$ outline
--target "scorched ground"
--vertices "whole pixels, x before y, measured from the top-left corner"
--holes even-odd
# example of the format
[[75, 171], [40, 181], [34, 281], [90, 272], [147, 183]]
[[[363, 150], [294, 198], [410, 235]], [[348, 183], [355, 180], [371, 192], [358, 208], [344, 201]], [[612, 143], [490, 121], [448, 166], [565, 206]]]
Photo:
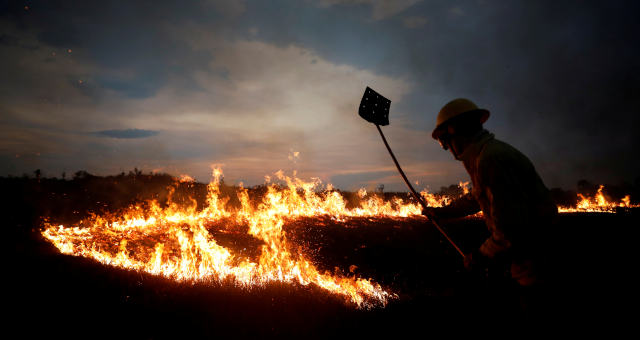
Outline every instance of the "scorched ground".
[[[14, 326], [29, 334], [41, 331], [80, 337], [86, 331], [154, 337], [177, 333], [254, 335], [261, 334], [280, 335], [342, 333], [365, 334], [418, 331], [427, 323], [434, 329], [465, 321], [480, 325], [500, 315], [516, 322], [517, 301], [513, 301], [508, 281], [490, 283], [464, 272], [458, 256], [419, 215], [419, 209], [404, 197], [402, 202], [378, 195], [364, 195], [354, 204], [333, 190], [317, 193], [313, 184], [282, 176], [286, 186], [279, 191], [266, 185], [256, 198], [249, 200], [249, 190], [240, 189], [235, 200], [225, 193], [227, 187], [214, 184], [194, 196], [194, 203], [148, 205], [139, 195], [132, 209], [122, 202], [111, 202], [101, 211], [94, 206], [95, 215], [56, 210], [56, 200], [59, 207], [74, 204], [82, 211], [82, 197], [100, 196], [90, 178], [81, 184], [83, 194], [65, 198], [62, 190], [43, 183], [33, 186], [15, 185], [9, 220], [12, 232], [11, 291], [9, 302]], [[624, 282], [620, 274], [626, 260], [625, 247], [614, 247], [615, 235], [626, 235], [639, 220], [634, 210], [616, 214], [562, 214], [561, 230], [554, 230], [556, 262], [555, 308], [565, 310], [572, 320], [598, 317], [615, 297], [622, 301]], [[463, 248], [470, 249], [485, 239], [487, 231], [479, 217], [448, 221], [445, 227]], [[37, 216], [51, 216], [42, 230], [29, 226]], [[150, 179], [138, 178], [138, 185], [149, 187], [157, 185]], [[604, 251], [595, 255], [590, 248], [596, 241]], [[179, 202], [179, 190], [165, 192]], [[168, 197], [153, 197], [166, 204]]]

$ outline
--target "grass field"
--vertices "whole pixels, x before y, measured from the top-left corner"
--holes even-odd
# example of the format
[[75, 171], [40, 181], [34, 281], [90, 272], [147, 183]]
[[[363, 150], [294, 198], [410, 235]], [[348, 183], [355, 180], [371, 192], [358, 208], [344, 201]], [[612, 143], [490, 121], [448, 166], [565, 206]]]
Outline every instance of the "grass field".
[[[633, 307], [634, 236], [640, 220], [636, 210], [615, 214], [563, 214], [558, 225], [548, 230], [548, 252], [552, 260], [548, 286], [537, 293], [543, 312], [533, 328], [523, 320], [518, 289], [495, 268], [491, 268], [490, 277], [464, 271], [459, 254], [422, 218], [350, 218], [340, 222], [324, 217], [299, 219], [285, 225], [286, 234], [320, 269], [348, 273], [350, 268], [362, 277], [370, 278], [399, 295], [386, 308], [359, 310], [341, 298], [316, 287], [276, 283], [250, 289], [238, 288], [229, 283], [182, 283], [148, 274], [112, 268], [84, 258], [62, 255], [41, 237], [39, 231], [42, 215], [71, 223], [85, 217], [88, 212], [115, 208], [151, 197], [162, 199], [166, 186], [164, 181], [151, 176], [125, 188], [117, 184], [62, 181], [47, 183], [21, 179], [4, 180], [6, 242], [9, 246], [6, 296], [9, 326], [24, 337], [40, 335], [90, 338], [118, 336], [141, 338], [162, 338], [178, 336], [315, 337], [342, 335], [383, 337], [415, 333], [422, 337], [443, 332], [453, 335], [469, 332], [489, 333], [517, 326], [540, 330], [552, 323], [562, 325], [569, 331], [596, 328], [621, 329], [633, 320], [632, 313], [625, 312], [625, 307]], [[464, 250], [472, 250], [487, 237], [486, 227], [479, 218], [449, 220], [443, 225]], [[239, 235], [216, 233], [216, 225], [209, 227], [220, 243], [232, 249], [257, 247], [256, 243]], [[199, 189], [191, 187], [196, 197]], [[116, 196], [113, 188], [121, 188]]]

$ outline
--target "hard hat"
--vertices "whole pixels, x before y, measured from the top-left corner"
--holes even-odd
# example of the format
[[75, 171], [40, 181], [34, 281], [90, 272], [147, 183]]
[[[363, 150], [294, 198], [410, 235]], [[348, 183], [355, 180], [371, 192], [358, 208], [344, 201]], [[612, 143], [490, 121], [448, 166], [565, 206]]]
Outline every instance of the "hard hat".
[[466, 115], [471, 114], [476, 115], [481, 123], [486, 122], [490, 114], [488, 110], [478, 108], [476, 104], [469, 100], [464, 98], [458, 98], [451, 101], [444, 106], [437, 115], [436, 126], [432, 133], [432, 138], [437, 139], [444, 131], [444, 124], [454, 118], [464, 114]]

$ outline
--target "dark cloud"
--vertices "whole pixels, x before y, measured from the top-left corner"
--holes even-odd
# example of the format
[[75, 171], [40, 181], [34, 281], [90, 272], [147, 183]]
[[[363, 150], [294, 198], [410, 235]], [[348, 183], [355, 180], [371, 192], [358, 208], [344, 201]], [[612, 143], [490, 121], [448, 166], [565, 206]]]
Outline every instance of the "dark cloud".
[[106, 137], [120, 139], [135, 139], [152, 137], [158, 135], [159, 131], [139, 129], [123, 129], [119, 130], [104, 130], [91, 133], [96, 136], [102, 137]]
[[[339, 63], [353, 64], [385, 74], [406, 76], [415, 82], [413, 94], [392, 106], [391, 123], [397, 122], [398, 112], [409, 112], [404, 121], [407, 128], [428, 131], [433, 127], [435, 115], [441, 106], [455, 97], [468, 97], [494, 112], [487, 126], [501, 138], [521, 149], [530, 156], [550, 185], [572, 186], [578, 178], [585, 177], [600, 181], [632, 180], [640, 174], [640, 157], [631, 157], [640, 147], [638, 132], [639, 121], [637, 96], [640, 91], [640, 22], [636, 18], [640, 3], [632, 1], [424, 1], [414, 5], [405, 13], [377, 22], [370, 22], [368, 9], [361, 6], [344, 6], [319, 12], [281, 3], [280, 15], [264, 4], [260, 10], [273, 14], [265, 17], [249, 7], [250, 17], [261, 25], [260, 37], [279, 44], [293, 43], [311, 46], [323, 57]], [[437, 157], [437, 147], [420, 146], [411, 157]], [[416, 16], [425, 18], [420, 28], [406, 29], [406, 19]]]
[[[201, 52], [195, 53], [189, 49], [183, 37], [171, 35], [174, 27], [192, 21], [204, 21], [208, 20], [221, 21], [222, 15], [216, 6], [204, 10], [204, 4], [196, 3], [186, 5], [176, 1], [151, 1], [121, 2], [108, 1], [30, 1], [29, 10], [25, 10], [22, 4], [11, 2], [5, 5], [0, 18], [7, 19], [15, 23], [23, 32], [35, 34], [41, 43], [63, 51], [72, 50], [74, 57], [86, 59], [101, 69], [96, 78], [100, 87], [117, 91], [131, 98], [143, 98], [152, 96], [164, 85], [169, 77], [179, 77], [188, 74], [184, 71], [194, 67], [200, 67], [209, 60], [210, 56]], [[18, 44], [19, 40], [3, 34], [2, 43]]]
[[[399, 158], [406, 164], [457, 164], [429, 138], [436, 112], [450, 99], [467, 96], [493, 113], [486, 127], [530, 157], [549, 185], [569, 187], [582, 177], [601, 183], [631, 180], [640, 175], [640, 158], [634, 156], [640, 147], [638, 114], [640, 86], [639, 1], [499, 1], [463, 0], [404, 1], [402, 6], [383, 7], [382, 2], [329, 0], [322, 2], [276, 0], [272, 1], [210, 1], [198, 2], [160, 1], [30, 1], [28, 11], [21, 2], [0, 2], [1, 48], [0, 110], [20, 119], [2, 119], [6, 127], [27, 126], [46, 132], [61, 129], [77, 115], [91, 115], [86, 126], [69, 127], [70, 131], [92, 131], [104, 126], [143, 126], [164, 131], [164, 127], [127, 122], [109, 124], [111, 118], [152, 119], [156, 113], [138, 113], [170, 85], [173, 97], [162, 105], [175, 108], [175, 115], [215, 108], [232, 113], [219, 119], [223, 124], [233, 117], [259, 112], [256, 96], [283, 103], [279, 109], [286, 110], [286, 89], [263, 85], [265, 74], [278, 81], [278, 73], [264, 67], [242, 74], [230, 64], [244, 59], [248, 68], [257, 63], [245, 53], [259, 58], [260, 47], [227, 52], [234, 41], [258, 42], [283, 48], [298, 47], [315, 55], [306, 63], [317, 67], [328, 62], [411, 82], [411, 94], [393, 100], [388, 137]], [[260, 145], [243, 136], [221, 141], [238, 147], [223, 146], [238, 153], [261, 154]], [[148, 137], [136, 130], [101, 130], [94, 135], [115, 138]], [[420, 179], [437, 187], [455, 179], [452, 173]], [[233, 94], [259, 85], [260, 91], [248, 100], [235, 98]], [[189, 98], [198, 92], [202, 99], [193, 107], [176, 103], [180, 98]], [[228, 83], [207, 88], [196, 77], [221, 79]], [[329, 158], [323, 166], [338, 169], [346, 165]], [[292, 67], [277, 69], [285, 80], [288, 73], [302, 73]], [[362, 136], [344, 133], [350, 139], [338, 142], [357, 144]], [[0, 150], [13, 150], [18, 143], [3, 140]], [[335, 178], [346, 183], [359, 181], [356, 176]], [[384, 155], [373, 168], [389, 164]], [[276, 119], [275, 113], [267, 112], [262, 118]], [[280, 147], [287, 149], [287, 140], [277, 140]], [[317, 153], [315, 158], [329, 157], [329, 152]], [[274, 150], [261, 152], [273, 157]], [[353, 96], [354, 108], [360, 96]]]

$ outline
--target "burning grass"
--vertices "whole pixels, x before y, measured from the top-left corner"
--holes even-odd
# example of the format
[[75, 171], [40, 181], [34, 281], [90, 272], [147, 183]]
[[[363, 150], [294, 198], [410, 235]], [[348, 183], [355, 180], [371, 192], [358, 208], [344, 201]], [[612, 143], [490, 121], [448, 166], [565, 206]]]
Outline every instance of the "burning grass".
[[[293, 241], [296, 236], [284, 227], [306, 219], [316, 228], [337, 223], [349, 228], [349, 219], [375, 219], [422, 219], [420, 205], [396, 196], [386, 199], [359, 190], [357, 204], [350, 203], [329, 185], [324, 187], [317, 181], [305, 181], [277, 172], [277, 177], [284, 185], [269, 184], [257, 195], [242, 187], [234, 189], [235, 204], [230, 204], [230, 197], [222, 194], [221, 171], [216, 168], [213, 181], [207, 186], [206, 204], [199, 206], [195, 199], [189, 198], [179, 203], [173, 200], [174, 188], [170, 188], [166, 205], [153, 200], [117, 211], [91, 215], [73, 226], [45, 222], [42, 235], [62, 253], [90, 258], [104, 264], [166, 277], [180, 282], [226, 283], [245, 288], [262, 286], [273, 283], [293, 283], [304, 286], [311, 285], [340, 296], [360, 308], [384, 307], [399, 295], [356, 271], [357, 266], [349, 265], [349, 271], [321, 269], [306, 248]], [[563, 212], [588, 211], [610, 212], [616, 206], [631, 207], [629, 195], [620, 203], [611, 203], [605, 199], [600, 186], [595, 199], [583, 198], [576, 208], [559, 208]], [[451, 197], [423, 192], [423, 196], [430, 206], [443, 206], [451, 203]], [[183, 175], [176, 183], [194, 183]], [[460, 182], [461, 191], [467, 193], [466, 183]]]
[[[156, 202], [149, 202], [147, 207], [133, 206], [123, 211], [102, 216], [95, 215], [73, 227], [45, 223], [42, 235], [65, 254], [88, 257], [108, 265], [160, 275], [180, 281], [217, 282], [231, 280], [236, 286], [247, 287], [274, 282], [286, 282], [307, 285], [311, 284], [344, 297], [361, 308], [384, 306], [397, 295], [367, 278], [342, 275], [320, 270], [291, 242], [283, 228], [285, 223], [303, 217], [327, 216], [337, 221], [350, 217], [397, 217], [420, 216], [420, 205], [397, 198], [388, 202], [376, 196], [367, 197], [366, 191], [360, 191], [361, 205], [348, 209], [345, 199], [330, 187], [318, 191], [319, 181], [307, 182], [278, 173], [279, 179], [286, 183], [286, 188], [280, 188], [274, 184], [270, 185], [261, 200], [250, 197], [248, 190], [240, 187], [236, 193], [240, 206], [230, 210], [220, 190], [221, 170], [215, 169], [213, 181], [208, 186], [207, 203], [204, 209], [198, 209], [195, 200], [184, 206], [170, 202], [163, 208]], [[231, 251], [218, 243], [212, 231], [216, 227], [218, 234], [233, 233], [247, 235], [260, 244], [258, 252], [249, 251], [253, 256]]]
[[[139, 174], [134, 176], [85, 177], [72, 180], [0, 178], [7, 193], [5, 224], [9, 231], [11, 259], [8, 273], [10, 288], [8, 309], [12, 311], [9, 323], [21, 334], [28, 335], [38, 331], [70, 337], [96, 333], [145, 338], [191, 333], [209, 336], [270, 336], [310, 334], [331, 336], [346, 334], [358, 336], [389, 334], [395, 336], [402, 330], [408, 335], [447, 325], [473, 324], [481, 328], [500, 318], [507, 324], [519, 321], [517, 299], [509, 289], [488, 290], [486, 283], [463, 270], [459, 256], [421, 216], [365, 216], [301, 215], [283, 219], [282, 231], [292, 258], [297, 259], [300, 254], [321, 273], [341, 278], [365, 278], [398, 298], [389, 299], [387, 308], [357, 309], [349, 296], [332, 293], [313, 283], [303, 285], [296, 281], [270, 281], [238, 288], [235, 278], [180, 281], [141, 270], [107, 267], [89, 257], [63, 255], [34, 228], [41, 216], [50, 216], [49, 226], [92, 230], [97, 220], [123, 223], [138, 216], [147, 221], [155, 209], [168, 212], [173, 201], [183, 211], [191, 206], [197, 215], [207, 209], [208, 186], [190, 181], [176, 182], [168, 176]], [[621, 246], [620, 240], [633, 240], [632, 232], [638, 224], [637, 209], [621, 210], [616, 213], [562, 213], [557, 225], [547, 233], [553, 260], [552, 310], [560, 311], [564, 323], [570, 317], [583, 325], [590, 320], [600, 323], [607, 317], [617, 320], [616, 307], [607, 303], [629, 300], [621, 283], [634, 281], [621, 278], [632, 266], [633, 245]], [[230, 216], [211, 220], [204, 226], [210, 237], [239, 262], [259, 263], [266, 243], [250, 233], [249, 223], [238, 223], [235, 214], [243, 208], [237, 193], [246, 190], [219, 183], [219, 196]], [[180, 258], [180, 241], [162, 233], [148, 231], [149, 238], [127, 239], [128, 256], [146, 263], [153, 257], [156, 243], [164, 243], [163, 257]], [[464, 251], [477, 248], [488, 235], [481, 218], [442, 221], [443, 225]], [[362, 198], [356, 193], [340, 192], [347, 210], [355, 210], [370, 198], [393, 202], [396, 197], [410, 203], [403, 194], [369, 193]], [[120, 242], [128, 232], [111, 230], [105, 237], [103, 250], [115, 256], [121, 251]], [[269, 185], [246, 189], [253, 210], [257, 210], [269, 191]], [[610, 202], [627, 192], [636, 197], [636, 192], [607, 186], [602, 192]], [[597, 187], [580, 193], [586, 197], [594, 197]], [[567, 203], [578, 196], [574, 193], [566, 193]], [[189, 223], [180, 226], [185, 233], [189, 233]], [[285, 186], [274, 186], [279, 192], [289, 188]], [[313, 191], [322, 198], [327, 191]], [[298, 195], [304, 198], [304, 190], [297, 190]]]
[[616, 211], [616, 208], [636, 208], [640, 207], [640, 204], [631, 204], [631, 200], [630, 195], [626, 195], [618, 202], [616, 202], [611, 199], [606, 197], [603, 191], [605, 185], [600, 185], [596, 193], [592, 196], [586, 196], [582, 194], [577, 194], [579, 200], [575, 206], [559, 206], [559, 212], [564, 213], [587, 212], [596, 212], [612, 213]]

